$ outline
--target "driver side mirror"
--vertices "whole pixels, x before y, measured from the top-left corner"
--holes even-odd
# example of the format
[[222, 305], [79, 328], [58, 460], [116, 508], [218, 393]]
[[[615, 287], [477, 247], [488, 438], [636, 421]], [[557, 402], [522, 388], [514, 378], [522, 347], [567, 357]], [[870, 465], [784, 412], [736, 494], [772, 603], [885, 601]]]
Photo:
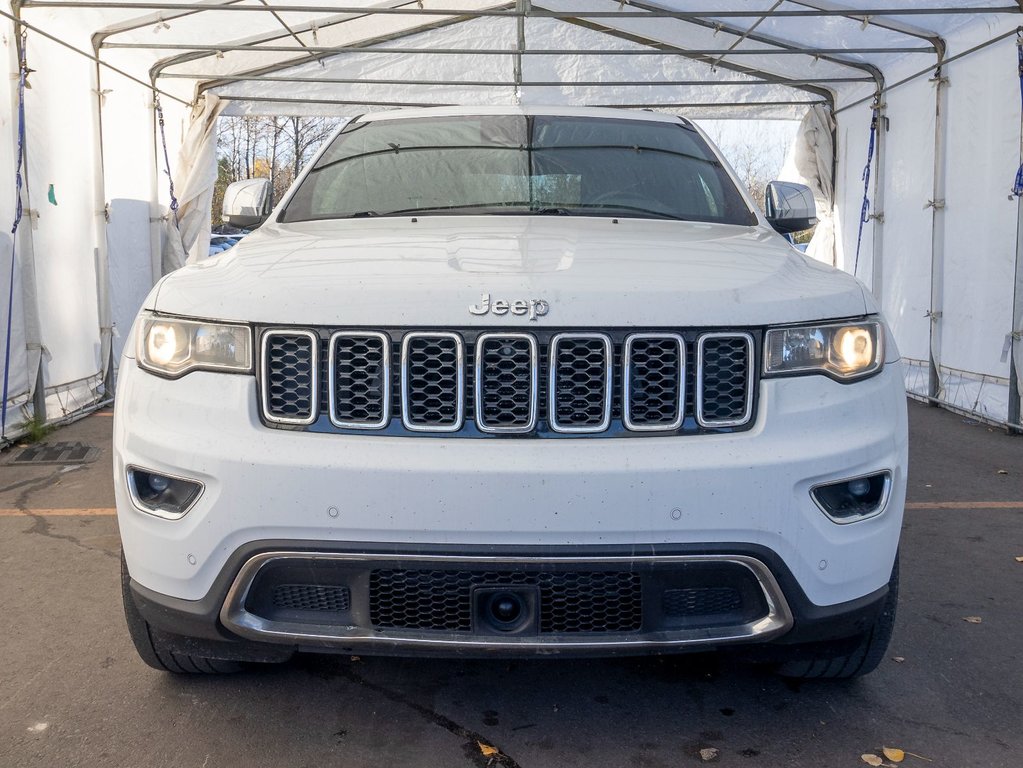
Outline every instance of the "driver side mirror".
[[773, 228], [781, 234], [788, 234], [809, 229], [817, 223], [815, 200], [811, 191], [807, 186], [790, 182], [772, 181], [766, 187], [766, 218]]
[[225, 190], [222, 213], [223, 219], [229, 226], [245, 229], [252, 229], [261, 225], [269, 216], [272, 210], [272, 192], [270, 181], [264, 178], [253, 178], [232, 183]]

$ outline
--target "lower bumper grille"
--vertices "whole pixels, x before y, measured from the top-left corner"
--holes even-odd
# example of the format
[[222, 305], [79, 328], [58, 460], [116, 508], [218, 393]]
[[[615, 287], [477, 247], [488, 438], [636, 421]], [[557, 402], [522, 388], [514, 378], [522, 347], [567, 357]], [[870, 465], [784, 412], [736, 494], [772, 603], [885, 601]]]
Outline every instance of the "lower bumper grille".
[[411, 553], [273, 551], [251, 556], [236, 577], [219, 615], [225, 628], [247, 639], [296, 645], [385, 652], [543, 653], [547, 652], [636, 653], [694, 645], [712, 645], [776, 637], [791, 627], [792, 617], [775, 577], [764, 563], [753, 556], [734, 554], [597, 554], [592, 556], [470, 555]]
[[643, 618], [641, 578], [637, 573], [603, 571], [581, 572], [397, 570], [375, 570], [371, 573], [369, 597], [372, 625], [385, 628], [469, 632], [473, 630], [472, 591], [478, 587], [527, 586], [539, 588], [540, 633], [613, 632], [634, 632], [641, 629]]

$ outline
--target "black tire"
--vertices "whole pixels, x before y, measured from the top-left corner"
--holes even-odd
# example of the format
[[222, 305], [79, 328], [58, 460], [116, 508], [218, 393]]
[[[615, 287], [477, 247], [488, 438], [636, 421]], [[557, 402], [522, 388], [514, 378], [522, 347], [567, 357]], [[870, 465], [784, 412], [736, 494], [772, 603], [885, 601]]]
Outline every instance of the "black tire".
[[838, 654], [826, 644], [793, 649], [793, 657], [779, 666], [776, 671], [783, 677], [801, 679], [849, 679], [861, 677], [875, 670], [884, 657], [893, 632], [898, 599], [899, 577], [899, 559], [897, 554], [889, 584], [888, 594], [881, 612], [870, 630], [849, 643], [844, 643]]
[[177, 674], [225, 674], [239, 671], [244, 667], [238, 662], [218, 659], [196, 654], [186, 647], [191, 640], [163, 632], [151, 626], [140, 614], [130, 591], [130, 578], [123, 552], [121, 556], [121, 581], [124, 612], [130, 636], [140, 657], [148, 666], [161, 671]]

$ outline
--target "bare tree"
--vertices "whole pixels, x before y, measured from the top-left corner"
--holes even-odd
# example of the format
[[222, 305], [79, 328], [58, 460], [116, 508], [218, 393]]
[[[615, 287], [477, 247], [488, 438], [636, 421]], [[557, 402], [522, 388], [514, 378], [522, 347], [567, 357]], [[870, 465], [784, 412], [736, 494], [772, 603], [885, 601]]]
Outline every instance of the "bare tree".
[[788, 142], [783, 134], [768, 128], [763, 121], [736, 121], [731, 123], [731, 130], [725, 131], [720, 123], [713, 122], [703, 126], [709, 135], [735, 170], [740, 180], [748, 190], [759, 207], [763, 210], [766, 184], [778, 176], [788, 148]]
[[281, 116], [221, 117], [218, 124], [218, 178], [215, 189], [211, 224], [215, 227], [220, 225], [224, 190], [232, 182], [248, 178], [261, 177], [270, 179], [275, 201], [279, 200], [321, 144], [333, 131], [339, 122], [336, 118]]

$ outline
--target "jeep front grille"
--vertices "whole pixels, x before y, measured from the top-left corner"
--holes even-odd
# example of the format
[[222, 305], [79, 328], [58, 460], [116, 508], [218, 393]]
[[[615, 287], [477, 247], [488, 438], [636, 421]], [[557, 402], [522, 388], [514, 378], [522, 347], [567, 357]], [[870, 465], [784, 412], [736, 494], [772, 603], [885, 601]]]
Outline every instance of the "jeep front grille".
[[753, 339], [749, 334], [711, 333], [700, 337], [698, 355], [698, 378], [700, 386], [697, 392], [697, 419], [701, 426], [738, 426], [747, 423], [751, 416], [752, 391]]
[[271, 328], [261, 332], [260, 384], [263, 420], [270, 426], [323, 432], [354, 431], [392, 435], [443, 433], [472, 437], [511, 435], [537, 437], [672, 435], [749, 429], [755, 417], [759, 332], [745, 331], [517, 331], [347, 330]]
[[608, 428], [611, 418], [612, 390], [612, 344], [610, 338], [603, 334], [562, 333], [555, 336], [550, 344], [549, 422], [553, 431], [569, 433], [602, 432]]
[[480, 431], [495, 433], [519, 433], [532, 431], [536, 423], [538, 404], [538, 356], [536, 339], [528, 334], [506, 334], [486, 333], [480, 335], [476, 345], [475, 364], [475, 422]]
[[303, 425], [312, 423], [318, 417], [318, 359], [319, 339], [313, 332], [301, 330], [271, 330], [264, 333], [262, 348], [263, 381], [262, 398], [264, 416], [267, 420], [278, 423]]
[[413, 332], [405, 336], [402, 345], [401, 372], [401, 392], [402, 420], [405, 427], [413, 431], [458, 431], [462, 426], [464, 418], [464, 362], [463, 341], [457, 334]]

